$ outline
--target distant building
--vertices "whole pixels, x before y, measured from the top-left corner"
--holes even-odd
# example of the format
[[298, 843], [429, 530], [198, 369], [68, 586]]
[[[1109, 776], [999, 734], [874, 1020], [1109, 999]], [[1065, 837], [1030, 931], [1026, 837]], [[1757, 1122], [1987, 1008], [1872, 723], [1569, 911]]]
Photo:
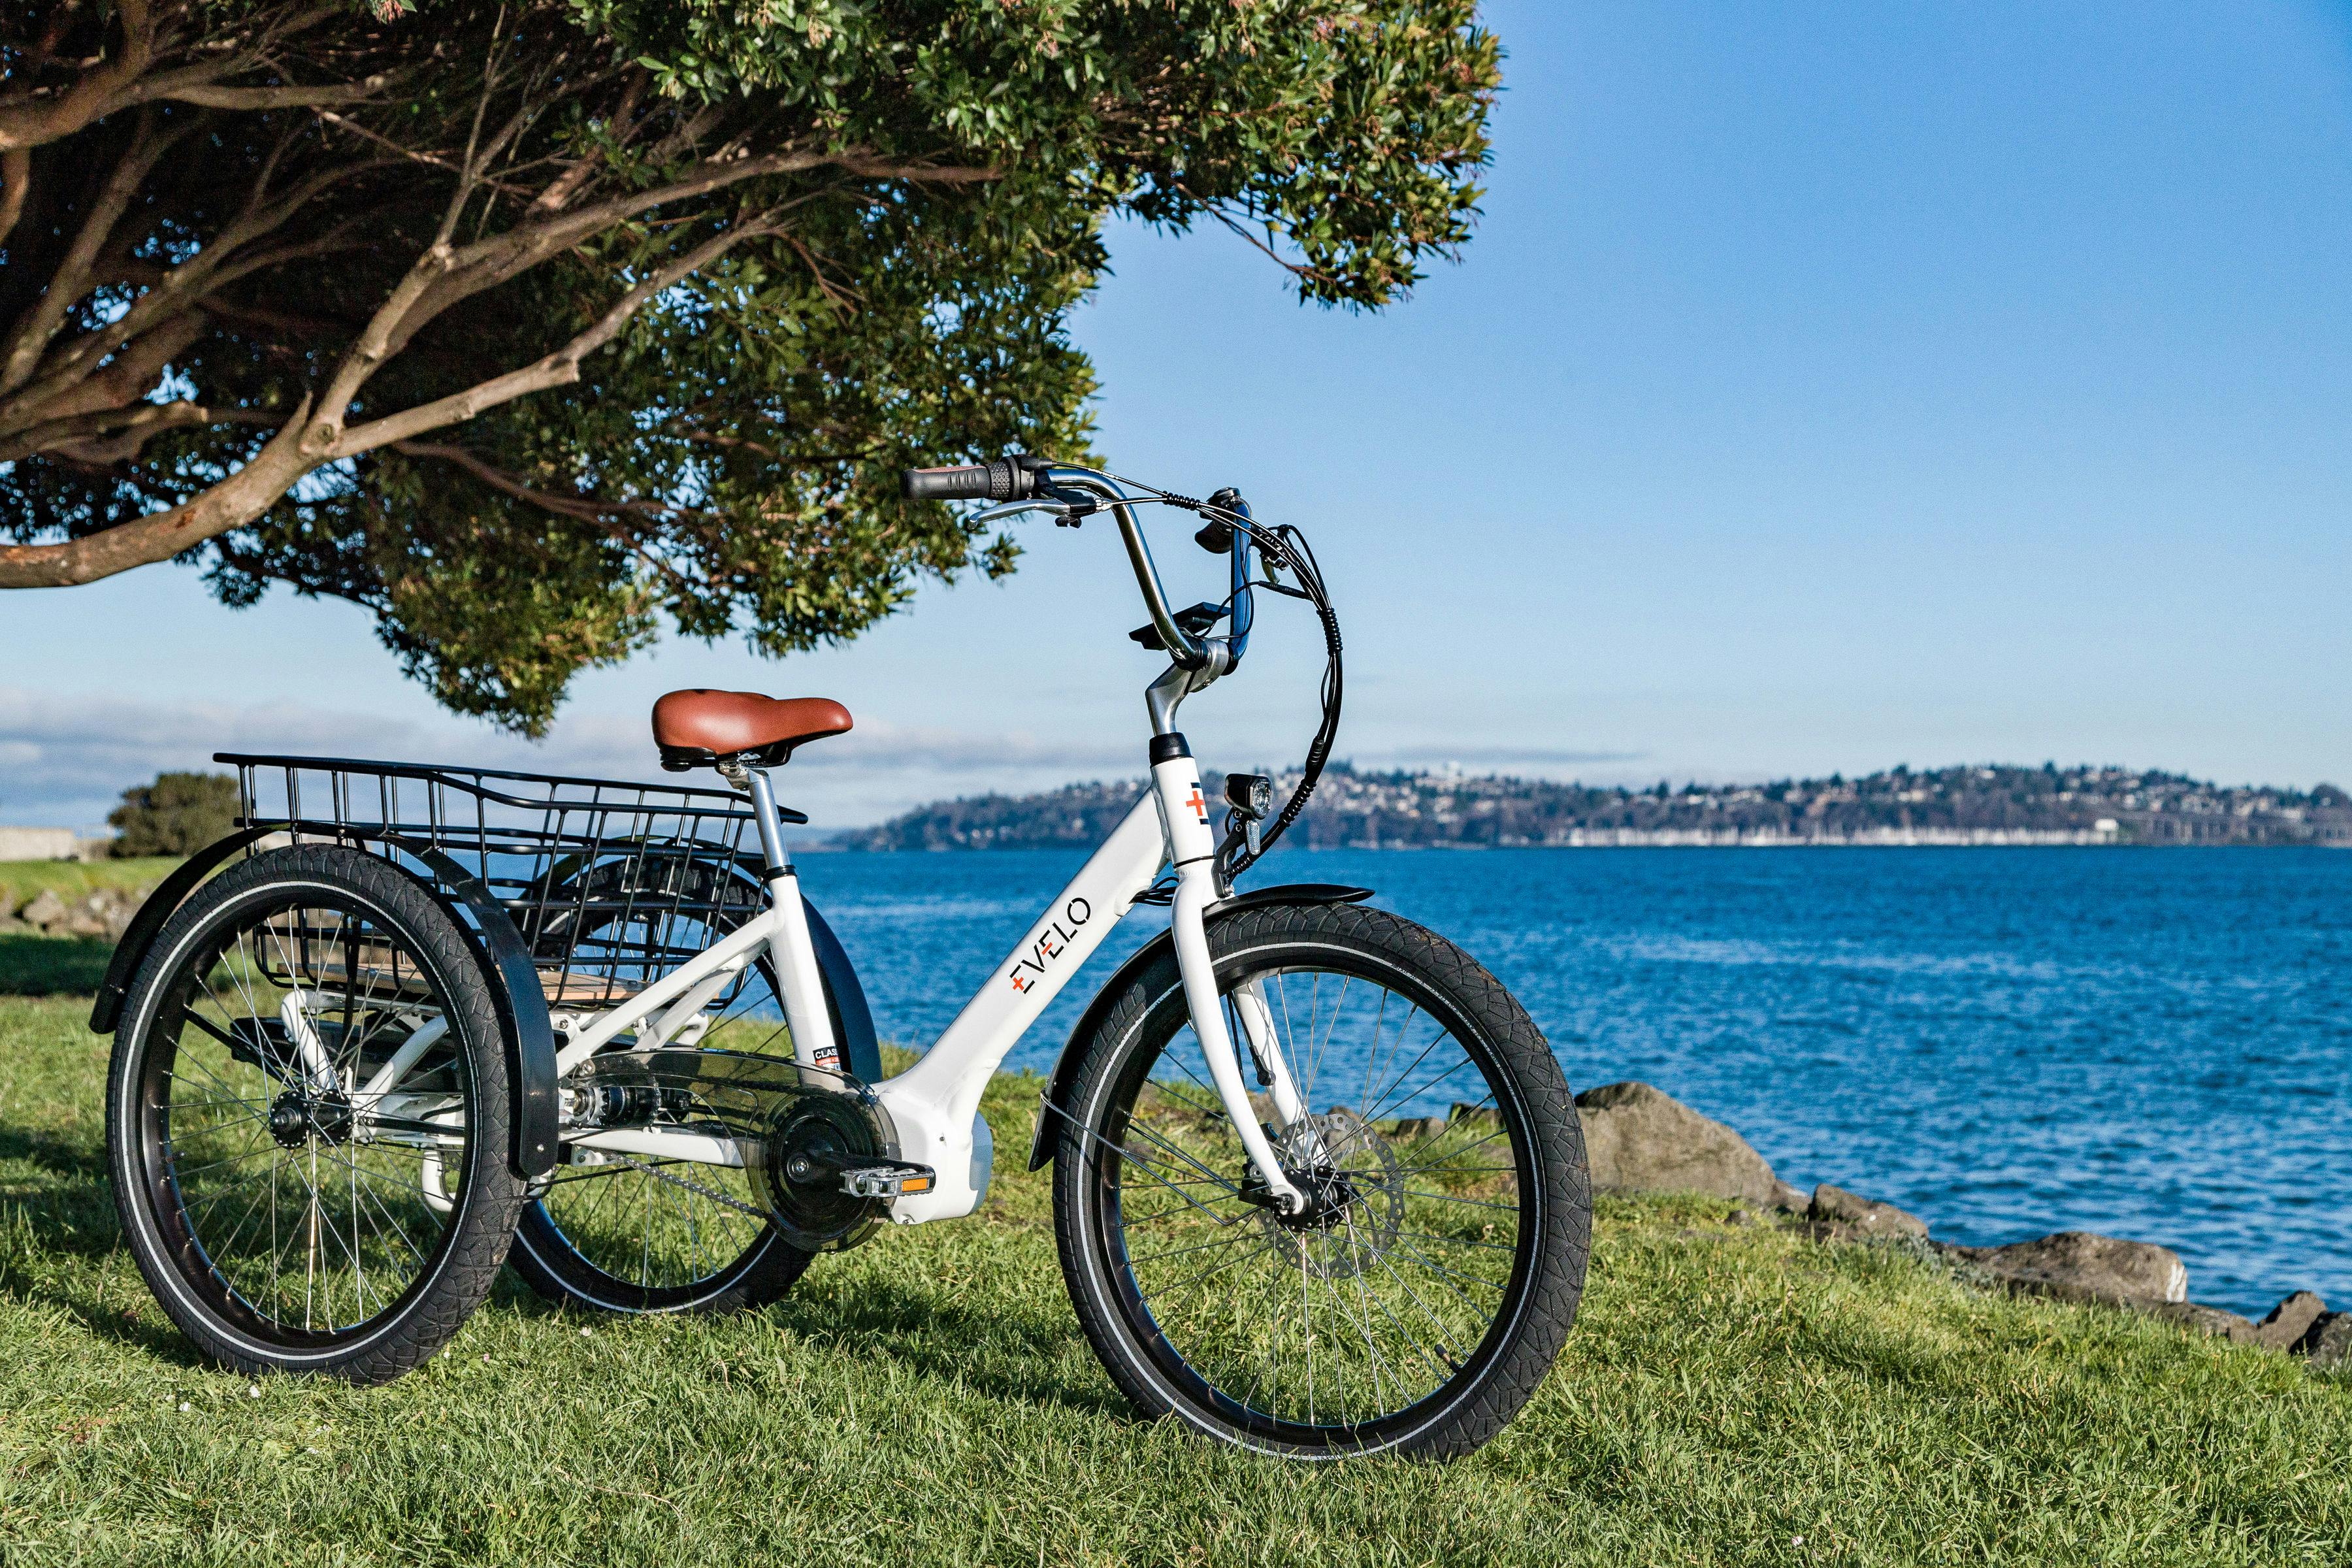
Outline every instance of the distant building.
[[61, 860], [94, 860], [105, 858], [111, 840], [106, 837], [85, 837], [67, 827], [0, 826], [0, 861]]

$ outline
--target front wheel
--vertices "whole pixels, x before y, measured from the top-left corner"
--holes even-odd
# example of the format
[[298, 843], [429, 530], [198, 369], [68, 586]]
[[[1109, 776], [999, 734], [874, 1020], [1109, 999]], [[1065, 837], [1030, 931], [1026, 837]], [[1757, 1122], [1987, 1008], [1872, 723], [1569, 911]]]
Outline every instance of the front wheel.
[[1259, 1451], [1310, 1458], [1388, 1451], [1440, 1458], [1475, 1450], [1509, 1422], [1546, 1374], [1573, 1320], [1582, 1288], [1590, 1232], [1590, 1184], [1570, 1093], [1540, 1032], [1503, 986], [1458, 948], [1409, 921], [1356, 905], [1254, 909], [1212, 923], [1208, 939], [1245, 1082], [1265, 1081], [1244, 1042], [1244, 1008], [1270, 1027], [1303, 1104], [1287, 1126], [1264, 1095], [1258, 1111], [1291, 1181], [1316, 1199], [1301, 1215], [1281, 1216], [1265, 1204], [1192, 1026], [1172, 952], [1136, 974], [1087, 1039], [1056, 1147], [1055, 1212], [1062, 1268], [1082, 1326], [1115, 1382], [1147, 1415], [1173, 1415], [1213, 1436]]

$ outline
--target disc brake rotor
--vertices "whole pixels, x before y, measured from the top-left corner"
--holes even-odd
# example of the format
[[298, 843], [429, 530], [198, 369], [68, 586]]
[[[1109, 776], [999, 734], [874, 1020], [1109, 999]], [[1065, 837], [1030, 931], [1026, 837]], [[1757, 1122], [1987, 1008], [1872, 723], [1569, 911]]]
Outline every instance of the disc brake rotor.
[[1258, 1210], [1257, 1222], [1282, 1261], [1323, 1280], [1349, 1278], [1370, 1269], [1393, 1247], [1403, 1223], [1404, 1208], [1401, 1162], [1384, 1136], [1349, 1108], [1335, 1107], [1326, 1113], [1300, 1118], [1272, 1142], [1286, 1177], [1308, 1198], [1307, 1208], [1297, 1215], [1280, 1215], [1269, 1207]]

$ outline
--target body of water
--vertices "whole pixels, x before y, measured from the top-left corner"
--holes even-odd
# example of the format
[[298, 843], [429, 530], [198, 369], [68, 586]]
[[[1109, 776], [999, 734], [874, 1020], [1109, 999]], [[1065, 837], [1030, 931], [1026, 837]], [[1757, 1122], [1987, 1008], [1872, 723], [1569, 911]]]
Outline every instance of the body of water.
[[[2283, 849], [1278, 851], [1252, 880], [1353, 882], [1469, 949], [1512, 988], [1552, 1041], [1575, 1088], [1643, 1079], [1738, 1130], [1790, 1182], [1843, 1184], [1919, 1213], [1943, 1239], [1989, 1245], [2071, 1227], [2161, 1242], [2185, 1257], [2194, 1299], [2259, 1315], [2290, 1289], [2309, 1288], [2352, 1308], [2352, 852]], [[920, 1047], [934, 1038], [1084, 858], [1057, 852], [812, 855], [803, 881], [858, 964], [884, 1037]], [[1129, 917], [1013, 1053], [1010, 1067], [1049, 1067], [1091, 991], [1166, 918], [1146, 909]]]

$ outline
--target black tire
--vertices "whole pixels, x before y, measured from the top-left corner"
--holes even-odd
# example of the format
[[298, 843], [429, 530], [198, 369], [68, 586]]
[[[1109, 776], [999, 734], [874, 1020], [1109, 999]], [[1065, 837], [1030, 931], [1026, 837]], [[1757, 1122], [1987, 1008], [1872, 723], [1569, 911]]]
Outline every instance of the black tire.
[[[1085, 1039], [1056, 1148], [1055, 1218], [1062, 1268], [1082, 1327], [1114, 1381], [1146, 1415], [1171, 1415], [1211, 1436], [1260, 1452], [1313, 1459], [1385, 1451], [1438, 1459], [1475, 1450], [1511, 1420], [1545, 1376], [1573, 1321], [1585, 1277], [1591, 1200], [1580, 1131], [1569, 1089], [1544, 1037], [1502, 984], [1457, 947], [1411, 921], [1356, 904], [1255, 908], [1210, 923], [1209, 942], [1237, 1043], [1236, 991], [1255, 982], [1302, 1094], [1301, 1118], [1276, 1135], [1293, 1179], [1321, 1183], [1315, 1217], [1285, 1222], [1252, 1196], [1246, 1158], [1207, 1078], [1171, 952], [1130, 978]], [[1486, 1098], [1454, 1105], [1449, 1096], [1483, 1079]], [[1330, 1098], [1360, 1079], [1354, 1106]], [[1244, 1082], [1264, 1082], [1242, 1047]]]
[[[298, 847], [257, 855], [204, 885], [169, 920], [134, 979], [115, 1042], [108, 1091], [109, 1165], [119, 1213], [134, 1258], [164, 1311], [205, 1353], [249, 1374], [270, 1369], [380, 1383], [415, 1367], [449, 1340], [487, 1295], [506, 1256], [525, 1187], [509, 1164], [510, 1098], [504, 1041], [490, 984], [472, 940], [424, 887], [387, 862], [347, 847]], [[393, 1100], [367, 1100], [364, 1086], [409, 1041], [418, 1047]], [[289, 1001], [301, 988], [329, 1000], [289, 1005], [321, 1056], [302, 1057]], [[303, 1264], [299, 1321], [289, 1271]]]
[[[784, 1297], [805, 1272], [814, 1254], [791, 1246], [763, 1215], [751, 1229], [748, 1246], [708, 1274], [675, 1283], [653, 1283], [600, 1265], [587, 1255], [593, 1245], [558, 1223], [543, 1197], [524, 1205], [508, 1262], [532, 1290], [553, 1305], [625, 1314], [730, 1311], [760, 1309]], [[685, 1201], [708, 1203], [719, 1190], [700, 1167], [677, 1179], [705, 1189], [701, 1195], [689, 1192]], [[742, 1202], [749, 1186], [735, 1171], [717, 1177], [743, 1190], [723, 1194], [725, 1201]], [[659, 1177], [647, 1171], [636, 1199], [649, 1198]], [[557, 1180], [564, 1179], [565, 1168], [559, 1166]]]

